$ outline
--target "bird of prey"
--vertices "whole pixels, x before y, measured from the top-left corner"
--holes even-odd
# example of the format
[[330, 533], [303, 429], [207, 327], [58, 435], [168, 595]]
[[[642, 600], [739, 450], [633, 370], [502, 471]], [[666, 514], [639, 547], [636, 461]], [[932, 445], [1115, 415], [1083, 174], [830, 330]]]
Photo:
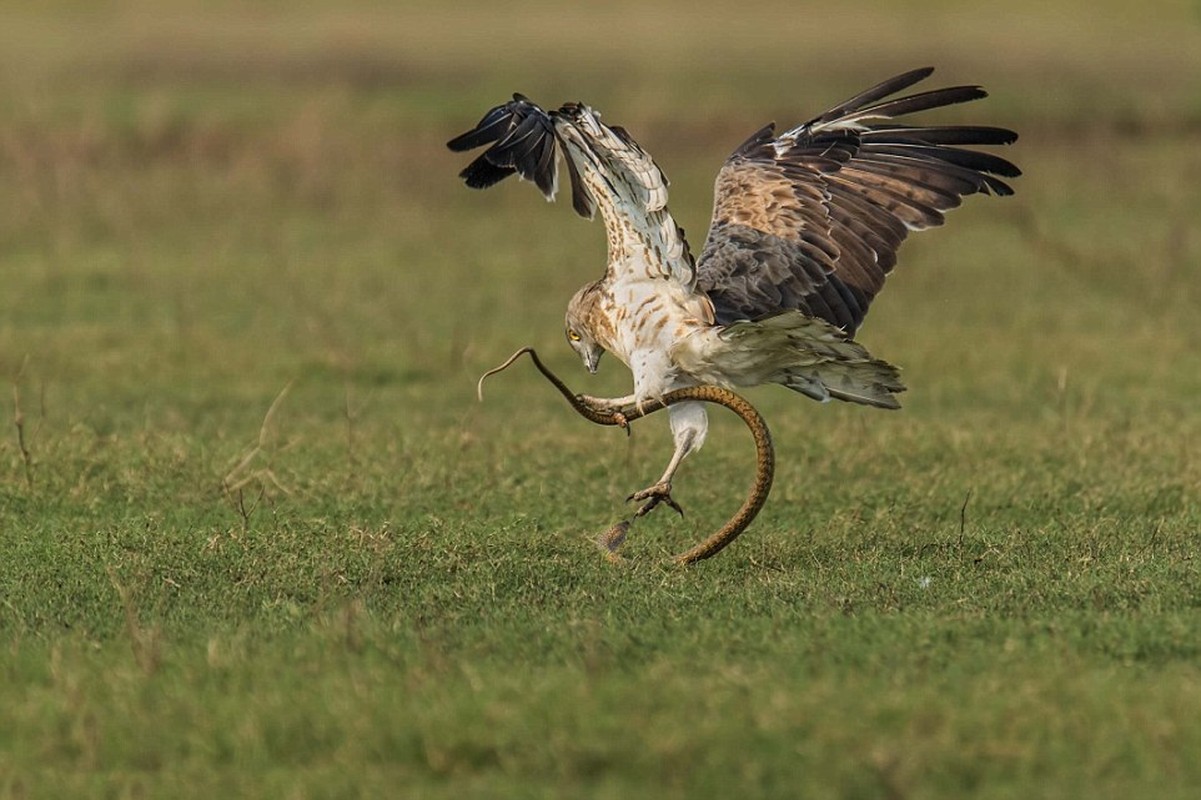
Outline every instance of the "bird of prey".
[[[632, 396], [592, 402], [610, 408], [646, 401], [682, 387], [711, 384], [729, 388], [777, 383], [818, 401], [840, 400], [893, 410], [904, 387], [894, 366], [873, 356], [852, 338], [895, 264], [898, 248], [909, 232], [936, 227], [966, 194], [1013, 194], [1004, 180], [1021, 174], [1011, 161], [971, 147], [1011, 144], [1018, 136], [1005, 128], [973, 125], [908, 125], [893, 121], [902, 116], [986, 97], [980, 86], [961, 85], [896, 96], [931, 75], [931, 67], [895, 76], [780, 134], [772, 123], [756, 131], [730, 155], [716, 176], [713, 216], [705, 244], [696, 259], [667, 207], [667, 180], [653, 160], [621, 126], [602, 124], [599, 113], [578, 102], [547, 112], [521, 95], [488, 111], [474, 128], [447, 143], [454, 152], [489, 146], [460, 173], [469, 188], [487, 188], [514, 174], [535, 184], [548, 201], [557, 195], [560, 162], [566, 162], [574, 211], [590, 220], [599, 208], [608, 238], [608, 263], [603, 277], [583, 286], [570, 301], [566, 314], [565, 337], [591, 373], [596, 371], [603, 352], [611, 352], [633, 371]], [[672, 504], [671, 482], [682, 460], [702, 445], [708, 427], [703, 404], [685, 401], [669, 408], [675, 450], [660, 480], [630, 498]]]

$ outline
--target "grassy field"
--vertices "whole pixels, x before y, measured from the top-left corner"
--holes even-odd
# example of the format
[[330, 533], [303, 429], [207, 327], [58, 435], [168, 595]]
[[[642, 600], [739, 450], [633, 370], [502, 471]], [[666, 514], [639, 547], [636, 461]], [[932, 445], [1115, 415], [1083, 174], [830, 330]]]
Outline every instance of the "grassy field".
[[[985, 11], [954, 3], [839, 5], [621, 4], [564, 11], [539, 3], [207, 4], [3, 4], [0, 13], [0, 797], [422, 797], [1193, 798], [1201, 786], [1201, 156], [1201, 8], [1195, 3], [1012, 3]], [[624, 495], [656, 478], [671, 449], [664, 419], [637, 422], [633, 438], [580, 421], [526, 365], [495, 379], [480, 405], [474, 379], [522, 344], [533, 344], [582, 391], [624, 395], [630, 379], [615, 362], [590, 379], [561, 341], [562, 311], [571, 292], [602, 269], [603, 232], [519, 184], [471, 194], [454, 177], [463, 162], [442, 145], [514, 90], [547, 104], [583, 98], [629, 128], [673, 179], [673, 209], [698, 246], [707, 224], [712, 176], [729, 150], [765, 121], [795, 122], [877, 79], [928, 62], [945, 82], [984, 82], [994, 97], [947, 116], [1015, 127], [1024, 138], [1007, 153], [1026, 170], [1012, 199], [975, 198], [942, 229], [913, 239], [859, 339], [906, 369], [902, 413], [811, 403], [779, 389], [749, 391], [773, 428], [780, 463], [773, 496], [752, 529], [716, 559], [679, 570], [663, 559], [707, 533], [735, 508], [751, 475], [751, 444], [736, 420], [724, 417], [676, 481], [686, 519], [658, 511], [631, 534], [626, 567], [606, 564], [590, 539], [620, 516]]]

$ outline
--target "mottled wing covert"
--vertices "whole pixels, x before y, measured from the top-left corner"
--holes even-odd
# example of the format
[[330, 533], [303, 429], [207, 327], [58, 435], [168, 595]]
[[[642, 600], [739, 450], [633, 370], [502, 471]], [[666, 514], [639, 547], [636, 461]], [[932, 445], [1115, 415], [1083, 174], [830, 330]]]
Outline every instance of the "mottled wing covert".
[[808, 122], [777, 137], [772, 124], [755, 133], [732, 154], [716, 178], [714, 212], [706, 245], [697, 263], [697, 286], [712, 299], [719, 324], [759, 318], [794, 308], [854, 333], [896, 262], [896, 252], [909, 231], [942, 225], [944, 212], [959, 205], [963, 196], [979, 192], [1008, 196], [1013, 190], [998, 177], [1017, 177], [1021, 170], [1005, 159], [963, 146], [1011, 144], [1018, 136], [1010, 130], [983, 126], [909, 126], [877, 121], [986, 97], [980, 86], [959, 86], [886, 99], [931, 75], [932, 67], [901, 74], [861, 93]]

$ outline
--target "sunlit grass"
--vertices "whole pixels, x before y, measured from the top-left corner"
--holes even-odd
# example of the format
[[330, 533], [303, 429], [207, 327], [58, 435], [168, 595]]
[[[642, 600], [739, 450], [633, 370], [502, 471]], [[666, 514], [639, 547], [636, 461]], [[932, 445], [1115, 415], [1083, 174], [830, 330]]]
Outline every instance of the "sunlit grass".
[[[284, 6], [126, 4], [115, 10], [68, 3], [4, 9], [0, 106], [0, 424], [0, 796], [424, 796], [1189, 797], [1198, 783], [1201, 472], [1199, 279], [1198, 16], [1183, 2], [1149, 15], [1106, 6], [1028, 3], [978, 14], [949, 3], [737, 12], [719, 5], [545, 9], [539, 4]], [[606, 564], [592, 538], [620, 515], [625, 495], [656, 477], [670, 449], [664, 421], [638, 422], [632, 438], [578, 420], [531, 370], [505, 373], [475, 402], [474, 379], [522, 344], [534, 344], [574, 385], [596, 394], [625, 394], [629, 378], [615, 362], [589, 378], [562, 345], [562, 307], [604, 261], [602, 232], [519, 184], [471, 194], [454, 177], [462, 162], [442, 144], [515, 89], [547, 102], [585, 99], [630, 128], [672, 177], [672, 209], [699, 247], [721, 158], [762, 122], [796, 122], [874, 79], [923, 62], [951, 81], [984, 81], [994, 97], [952, 115], [1019, 128], [1017, 196], [973, 199], [940, 230], [914, 238], [860, 336], [874, 353], [904, 367], [903, 412], [815, 405], [773, 388], [750, 391], [774, 432], [780, 467], [771, 499], [754, 526], [719, 558], [685, 571], [663, 563], [731, 513], [750, 477], [751, 446], [738, 422], [718, 415], [708, 445], [685, 465], [675, 489], [689, 516], [645, 520], [631, 537], [626, 568]]]

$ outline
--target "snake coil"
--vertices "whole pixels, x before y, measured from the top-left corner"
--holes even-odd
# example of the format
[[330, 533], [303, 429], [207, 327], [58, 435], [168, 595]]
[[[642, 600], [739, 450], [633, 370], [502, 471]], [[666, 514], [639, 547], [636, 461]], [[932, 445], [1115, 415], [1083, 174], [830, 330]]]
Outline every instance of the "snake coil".
[[[482, 385], [486, 378], [507, 368], [523, 354], [528, 354], [537, 368], [558, 390], [577, 413], [596, 424], [628, 428], [628, 423], [680, 402], [697, 401], [723, 406], [733, 412], [746, 424], [752, 435], [756, 449], [756, 472], [754, 484], [742, 505], [722, 527], [694, 547], [674, 557], [676, 564], [687, 565], [711, 557], [722, 550], [748, 527], [766, 502], [774, 478], [775, 458], [769, 429], [759, 412], [745, 399], [730, 390], [716, 386], [694, 386], [671, 391], [659, 398], [639, 404], [633, 403], [610, 409], [594, 405], [583, 395], [574, 393], [541, 361], [533, 347], [523, 347], [502, 364], [481, 376], [477, 389], [482, 394]], [[623, 539], [632, 519], [620, 521], [601, 537], [612, 553]]]

